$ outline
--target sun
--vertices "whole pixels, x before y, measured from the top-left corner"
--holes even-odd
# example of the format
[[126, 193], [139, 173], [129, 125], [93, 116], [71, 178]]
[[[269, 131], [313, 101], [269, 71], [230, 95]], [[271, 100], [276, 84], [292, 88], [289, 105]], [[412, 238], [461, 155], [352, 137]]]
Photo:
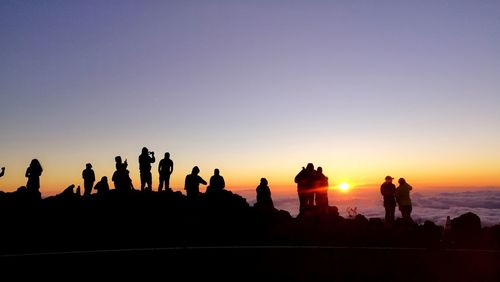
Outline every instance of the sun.
[[341, 191], [345, 191], [349, 190], [350, 186], [348, 183], [344, 182], [343, 182], [338, 185], [340, 186], [338, 186]]

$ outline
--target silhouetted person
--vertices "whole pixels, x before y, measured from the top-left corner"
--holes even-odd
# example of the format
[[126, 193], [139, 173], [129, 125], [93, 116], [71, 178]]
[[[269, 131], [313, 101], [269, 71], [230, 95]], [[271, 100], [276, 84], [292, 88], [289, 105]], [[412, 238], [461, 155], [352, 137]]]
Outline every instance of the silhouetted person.
[[411, 214], [412, 210], [412, 205], [410, 197], [410, 191], [412, 190], [412, 186], [408, 184], [404, 178], [400, 178], [398, 181], [399, 185], [396, 189], [395, 192], [395, 196], [396, 202], [397, 202], [403, 218], [406, 222], [412, 222]]
[[163, 188], [164, 184], [165, 185], [165, 189], [166, 191], [170, 190], [170, 177], [173, 171], [174, 167], [173, 161], [170, 159], [170, 155], [167, 151], [164, 156], [164, 159], [160, 160], [158, 168], [159, 176], [159, 184], [158, 191], [161, 192]]
[[207, 187], [207, 193], [208, 191], [213, 192], [218, 192], [222, 191], [225, 187], [225, 183], [224, 179], [220, 174], [220, 173], [219, 169], [214, 169], [214, 174], [215, 175], [211, 176], [209, 183], [209, 187]]
[[109, 187], [108, 180], [106, 176], [103, 176], [99, 182], [98, 181], [94, 188], [97, 192], [98, 195], [102, 195], [107, 193], [109, 191]]
[[128, 164], [126, 159], [123, 163], [120, 156], [116, 156], [115, 159], [116, 165], [115, 163], [116, 169], [112, 177], [112, 181], [114, 182], [115, 189], [119, 191], [129, 191], [134, 189], [132, 183], [132, 181], [130, 177], [128, 169], [127, 170]]
[[30, 165], [27, 169], [25, 175], [28, 179], [27, 184], [26, 186], [28, 190], [39, 193], [40, 183], [40, 177], [43, 171], [42, 167], [40, 163], [37, 159], [33, 159], [30, 164]]
[[312, 163], [308, 163], [307, 167], [302, 169], [295, 178], [295, 183], [297, 183], [297, 188], [299, 199], [299, 211], [302, 212], [306, 209], [312, 207], [314, 204], [314, 190], [317, 177], [317, 173], [314, 169], [314, 165]]
[[328, 207], [328, 177], [326, 177], [323, 173], [322, 167], [318, 167], [317, 170], [317, 179], [315, 191], [315, 201], [317, 206], [324, 207]]
[[139, 167], [140, 171], [141, 187], [141, 191], [144, 191], [145, 186], [147, 183], [147, 187], [146, 189], [151, 191], [152, 189], [152, 184], [151, 163], [155, 163], [155, 159], [154, 152], [149, 152], [147, 148], [143, 146], [141, 155], [139, 157]]
[[89, 163], [86, 164], [86, 170], [85, 168], [82, 172], [82, 177], [84, 180], [84, 196], [90, 196], [92, 189], [93, 185], [94, 187], [95, 178], [95, 174], [93, 170], [92, 169], [92, 165]]
[[1, 168], [0, 177], [4, 176], [5, 171], [5, 167], [3, 167]]
[[385, 216], [386, 223], [390, 224], [394, 222], [395, 216], [395, 208], [396, 204], [395, 197], [395, 192], [396, 188], [394, 184], [392, 182], [394, 178], [390, 176], [386, 176], [385, 181], [381, 186], [380, 190], [384, 200]]
[[256, 189], [256, 199], [257, 201], [255, 205], [256, 207], [266, 209], [274, 209], [274, 205], [272, 200], [270, 188], [268, 186], [268, 182], [266, 178], [261, 178], [259, 186]]
[[126, 169], [128, 165], [127, 161], [125, 159], [125, 162], [122, 162], [122, 160], [121, 156], [116, 156], [115, 159], [115, 166], [116, 170], [118, 170], [124, 167]]
[[200, 193], [199, 188], [199, 184], [207, 185], [207, 182], [201, 178], [198, 174], [199, 174], [200, 170], [196, 165], [192, 170], [192, 173], [186, 176], [185, 181], [185, 188], [187, 195], [188, 199], [196, 199]]

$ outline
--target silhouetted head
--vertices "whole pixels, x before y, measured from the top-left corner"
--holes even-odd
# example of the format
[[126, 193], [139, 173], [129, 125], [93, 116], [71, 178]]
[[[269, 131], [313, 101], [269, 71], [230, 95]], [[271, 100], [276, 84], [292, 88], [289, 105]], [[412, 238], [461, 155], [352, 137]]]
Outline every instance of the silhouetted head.
[[198, 166], [194, 166], [196, 167], [193, 167], [192, 172], [192, 174], [196, 175], [197, 174], [200, 172], [200, 168], [199, 170]]
[[142, 150], [142, 154], [143, 154], [147, 155], [148, 153], [148, 149], [145, 147], [143, 147]]
[[390, 176], [386, 176], [385, 179], [385, 181], [389, 183], [392, 182], [392, 181], [394, 178]]
[[86, 166], [87, 169], [91, 169], [92, 167], [91, 163], [87, 163]]
[[217, 169], [214, 169], [214, 175], [218, 175], [216, 176], [220, 175], [220, 173], [219, 169], [215, 168]]
[[108, 180], [106, 176], [104, 176], [101, 178], [101, 182], [107, 182]]
[[314, 170], [314, 165], [312, 163], [308, 163], [306, 167], [306, 170]]
[[168, 152], [167, 151], [164, 155], [165, 158], [168, 159], [170, 158], [170, 153]]
[[122, 159], [121, 156], [116, 156], [115, 158], [115, 162], [118, 163], [122, 163]]
[[264, 185], [267, 186], [268, 184], [268, 182], [266, 178], [261, 178], [260, 183], [260, 185]]
[[32, 168], [39, 169], [41, 172], [42, 168], [40, 162], [36, 159], [32, 159], [31, 164], [30, 162], [30, 167]]
[[319, 173], [322, 173], [323, 169], [322, 171], [322, 167], [318, 167], [317, 170]]
[[406, 182], [407, 181], [403, 178], [399, 178], [398, 183], [401, 184], [405, 184]]

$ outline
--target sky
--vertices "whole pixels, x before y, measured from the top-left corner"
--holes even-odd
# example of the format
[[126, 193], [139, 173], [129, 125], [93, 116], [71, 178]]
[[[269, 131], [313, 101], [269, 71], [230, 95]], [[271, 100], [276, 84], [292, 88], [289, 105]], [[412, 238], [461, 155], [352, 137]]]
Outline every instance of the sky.
[[144, 145], [156, 153], [157, 160], [153, 167], [153, 186], [157, 186], [157, 164], [165, 152], [170, 152], [174, 165], [171, 186], [176, 190], [182, 190], [185, 177], [196, 164], [201, 168], [200, 175], [207, 181], [218, 167], [228, 188], [236, 191], [256, 188], [261, 177], [266, 177], [272, 190], [278, 192], [295, 191], [293, 177], [309, 162], [322, 166], [333, 187], [346, 180], [353, 187], [378, 187], [386, 175], [405, 178], [417, 189], [468, 187], [472, 189], [500, 188], [500, 1], [117, 1], [26, 1], [0, 0], [0, 166], [6, 166], [6, 175], [0, 179], [0, 190], [13, 191], [27, 182], [24, 173], [32, 158], [39, 159], [44, 169], [41, 180], [41, 192], [45, 195], [56, 194], [72, 183], [84, 186], [80, 175], [87, 162], [92, 163], [97, 177], [113, 175], [115, 155], [127, 159], [135, 187], [139, 187], [138, 157]]

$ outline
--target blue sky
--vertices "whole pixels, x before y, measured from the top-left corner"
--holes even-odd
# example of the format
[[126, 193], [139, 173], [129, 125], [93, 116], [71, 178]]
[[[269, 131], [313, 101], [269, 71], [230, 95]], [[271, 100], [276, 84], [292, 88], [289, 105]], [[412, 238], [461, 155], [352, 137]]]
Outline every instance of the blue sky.
[[207, 180], [216, 166], [237, 186], [251, 186], [264, 176], [286, 187], [300, 167], [310, 161], [323, 166], [330, 177], [364, 184], [377, 182], [387, 174], [404, 174], [425, 185], [500, 185], [499, 172], [500, 116], [500, 6], [498, 1], [101, 1], [0, 1], [0, 132], [0, 165], [9, 167], [2, 186], [12, 190], [23, 183], [24, 170], [31, 158], [38, 157], [44, 164], [47, 189], [56, 189], [79, 181], [85, 162], [94, 162], [97, 175], [111, 175], [115, 154], [129, 159], [133, 170], [142, 146], [148, 146], [160, 156], [170, 150], [178, 169], [173, 181], [178, 187], [193, 165], [198, 164]]

